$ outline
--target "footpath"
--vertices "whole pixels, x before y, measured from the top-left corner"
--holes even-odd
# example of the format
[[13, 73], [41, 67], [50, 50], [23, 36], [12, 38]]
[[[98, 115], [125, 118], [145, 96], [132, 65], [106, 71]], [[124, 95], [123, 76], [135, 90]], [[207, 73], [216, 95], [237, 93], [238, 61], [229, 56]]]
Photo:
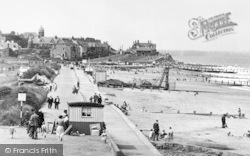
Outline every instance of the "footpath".
[[[136, 127], [119, 109], [112, 105], [105, 105], [104, 112], [104, 120], [109, 134], [112, 139], [116, 143], [118, 147], [121, 151], [123, 155], [128, 156], [136, 155], [151, 156], [158, 156], [162, 155], [160, 153]], [[83, 70], [78, 70], [76, 69], [75, 71], [77, 79], [79, 79], [80, 83], [80, 93], [83, 97], [84, 101], [89, 101], [90, 97], [94, 95], [95, 93], [100, 94], [101, 94], [98, 89], [97, 85], [94, 84], [91, 76], [84, 74]], [[102, 94], [103, 99], [105, 98]]]

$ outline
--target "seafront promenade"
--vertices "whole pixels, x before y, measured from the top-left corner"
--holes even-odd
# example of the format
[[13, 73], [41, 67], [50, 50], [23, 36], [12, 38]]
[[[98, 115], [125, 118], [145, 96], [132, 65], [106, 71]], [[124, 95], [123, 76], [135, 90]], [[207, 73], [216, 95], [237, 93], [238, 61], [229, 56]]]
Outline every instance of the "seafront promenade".
[[[113, 106], [107, 105], [105, 105], [104, 112], [104, 119], [107, 129], [107, 130], [111, 137], [117, 145], [118, 147], [125, 156], [130, 155], [136, 155], [151, 156], [156, 155], [160, 156], [161, 154], [160, 153], [147, 139], [137, 128], [120, 110]], [[98, 89], [97, 85], [94, 84], [92, 78], [89, 76], [84, 74], [83, 70], [79, 70], [75, 69], [75, 74], [77, 78], [80, 82], [80, 94], [82, 94], [83, 98], [84, 99], [88, 101], [90, 97], [94, 95], [95, 93], [99, 94], [100, 93], [101, 94]], [[64, 69], [62, 69], [62, 72], [64, 72]], [[103, 98], [104, 100], [104, 95]]]
[[[136, 155], [151, 156], [156, 155], [161, 155], [159, 152], [136, 127], [120, 110], [113, 106], [109, 105], [105, 105], [104, 112], [104, 119], [109, 135], [118, 147], [122, 153], [126, 156]], [[72, 70], [67, 67], [62, 67], [59, 74], [54, 81], [57, 85], [57, 90], [48, 94], [54, 97], [59, 96], [61, 100], [61, 104], [59, 106], [59, 110], [52, 109], [48, 109], [47, 105], [42, 109], [45, 114], [46, 122], [52, 122], [57, 119], [60, 114], [61, 116], [64, 109], [68, 109], [67, 102], [85, 101], [85, 102], [90, 100], [88, 99], [96, 93], [101, 94], [98, 89], [97, 85], [94, 84], [91, 76], [84, 74], [83, 70], [77, 70], [79, 69]], [[76, 86], [78, 79], [80, 83], [80, 89], [78, 94], [72, 94], [72, 89], [75, 84]], [[103, 95], [103, 102], [105, 97]]]

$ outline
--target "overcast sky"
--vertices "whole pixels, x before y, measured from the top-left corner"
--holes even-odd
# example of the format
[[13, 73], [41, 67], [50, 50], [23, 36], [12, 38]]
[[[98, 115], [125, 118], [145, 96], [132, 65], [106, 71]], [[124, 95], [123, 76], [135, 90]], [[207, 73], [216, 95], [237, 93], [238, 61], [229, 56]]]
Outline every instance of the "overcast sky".
[[[5, 0], [1, 2], [0, 17], [1, 20], [0, 29], [3, 33], [8, 33], [13, 30], [19, 33], [28, 32], [38, 32], [41, 25], [45, 28], [45, 36], [72, 37], [93, 37], [104, 41], [108, 41], [113, 47], [117, 49], [121, 46], [125, 49], [132, 45], [134, 40], [139, 40], [146, 43], [149, 40], [157, 44], [157, 49], [162, 50], [179, 50], [234, 51], [250, 51], [250, 35], [249, 31], [250, 27], [250, 0]], [[196, 40], [190, 40], [187, 35], [189, 30], [188, 22], [191, 18], [195, 18], [200, 16], [204, 18], [208, 18], [227, 12], [232, 12], [230, 19], [239, 25], [235, 27], [235, 33], [229, 35], [221, 36], [212, 41], [204, 42], [204, 38]]]

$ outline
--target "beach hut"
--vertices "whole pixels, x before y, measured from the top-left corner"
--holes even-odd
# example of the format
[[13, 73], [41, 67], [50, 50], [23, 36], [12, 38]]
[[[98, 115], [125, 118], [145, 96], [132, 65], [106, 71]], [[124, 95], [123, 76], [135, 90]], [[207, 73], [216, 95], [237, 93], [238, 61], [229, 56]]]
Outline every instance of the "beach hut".
[[95, 81], [96, 83], [104, 81], [108, 80], [107, 79], [107, 75], [106, 71], [102, 70], [96, 70], [94, 75]]
[[72, 124], [72, 131], [74, 132], [78, 131], [81, 134], [90, 135], [94, 133], [99, 135], [102, 131], [104, 127], [103, 113], [104, 109], [104, 105], [95, 103], [85, 102], [71, 102], [73, 103], [68, 103], [68, 112], [69, 122], [71, 126]]

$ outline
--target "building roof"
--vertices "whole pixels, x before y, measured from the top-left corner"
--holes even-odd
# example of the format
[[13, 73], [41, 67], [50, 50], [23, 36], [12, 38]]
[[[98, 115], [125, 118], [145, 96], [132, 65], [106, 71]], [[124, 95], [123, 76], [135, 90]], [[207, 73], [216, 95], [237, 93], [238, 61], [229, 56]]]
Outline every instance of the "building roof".
[[44, 28], [41, 26], [39, 30], [39, 32], [44, 31]]
[[37, 55], [30, 55], [29, 57], [28, 55], [28, 60], [31, 61], [43, 61], [43, 59]]
[[62, 38], [58, 43], [58, 44], [62, 44], [68, 46], [72, 46], [76, 44], [70, 39]]
[[140, 47], [135, 50], [137, 51], [151, 51], [153, 49], [146, 47]]
[[103, 48], [109, 47], [105, 44], [104, 44], [97, 42], [96, 44], [95, 42], [95, 47], [105, 47]]
[[41, 37], [40, 41], [42, 41], [46, 44], [49, 44], [54, 43], [53, 37]]
[[84, 102], [70, 102], [72, 103], [68, 103], [69, 107], [104, 107], [104, 105], [96, 103]]
[[34, 44], [54, 44], [55, 42], [53, 37], [42, 37], [38, 38], [40, 37], [34, 37], [36, 38], [32, 38], [34, 39], [32, 40]]
[[150, 43], [135, 43], [135, 45], [137, 45], [141, 47], [143, 47], [154, 46], [156, 44]]

